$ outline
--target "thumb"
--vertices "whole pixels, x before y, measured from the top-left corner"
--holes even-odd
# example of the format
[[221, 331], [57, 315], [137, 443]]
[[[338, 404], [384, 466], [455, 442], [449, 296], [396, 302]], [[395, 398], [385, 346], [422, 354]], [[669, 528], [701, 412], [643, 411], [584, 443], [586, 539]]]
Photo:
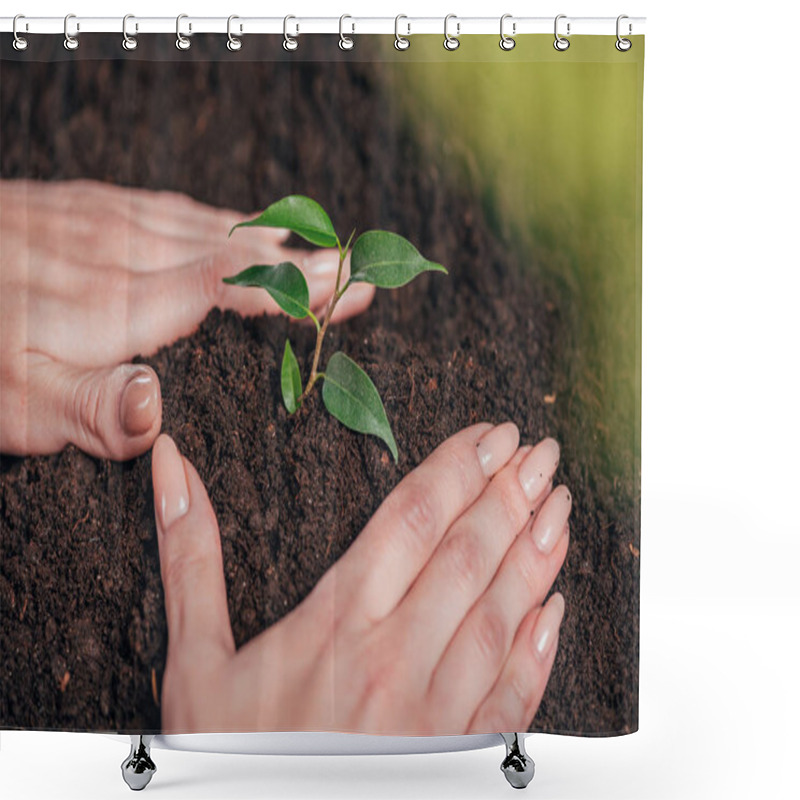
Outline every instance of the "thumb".
[[32, 365], [29, 370], [26, 391], [29, 420], [39, 422], [28, 430], [29, 452], [56, 452], [69, 441], [90, 455], [122, 461], [142, 454], [150, 448], [161, 427], [161, 397], [158, 376], [149, 366], [128, 364], [89, 370], [48, 360]]
[[206, 656], [227, 658], [236, 652], [229, 618], [220, 539], [216, 518], [202, 481], [192, 464], [180, 455], [172, 439], [163, 433], [155, 443], [152, 456], [152, 474], [162, 580], [164, 591], [168, 633], [168, 661], [177, 651], [186, 649], [197, 657], [199, 648]]

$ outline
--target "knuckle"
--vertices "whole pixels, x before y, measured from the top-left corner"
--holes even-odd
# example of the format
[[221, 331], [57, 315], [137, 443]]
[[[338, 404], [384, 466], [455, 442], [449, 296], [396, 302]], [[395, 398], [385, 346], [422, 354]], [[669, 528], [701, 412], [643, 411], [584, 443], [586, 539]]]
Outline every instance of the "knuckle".
[[234, 267], [232, 259], [225, 253], [215, 253], [200, 260], [197, 271], [198, 285], [201, 297], [209, 308], [221, 305], [225, 285], [221, 280], [228, 275], [234, 275], [237, 271]]
[[173, 205], [177, 208], [183, 208], [188, 209], [201, 208], [203, 205], [186, 194], [172, 190], [140, 190], [143, 194], [144, 199], [162, 200], [167, 204]]
[[480, 722], [475, 727], [483, 731], [506, 732], [521, 730], [520, 726], [527, 727], [535, 712], [531, 707], [532, 703], [530, 690], [526, 683], [518, 673], [510, 673], [501, 678], [501, 683], [488, 701], [486, 706], [480, 714]]
[[507, 472], [504, 476], [501, 486], [501, 498], [505, 514], [508, 521], [517, 532], [530, 517], [530, 508], [528, 502], [518, 478], [516, 468]]
[[224, 208], [210, 207], [197, 202], [190, 198], [187, 208], [199, 212], [210, 210], [214, 217], [224, 229], [229, 230], [235, 225], [242, 221], [244, 214]]
[[428, 487], [423, 485], [416, 481], [412, 481], [407, 486], [402, 496], [401, 524], [406, 536], [407, 543], [411, 545], [415, 552], [426, 552], [436, 533], [439, 516], [439, 508], [435, 493]]
[[225, 285], [222, 281], [223, 276], [234, 274], [235, 270], [230, 258], [224, 255], [219, 257], [215, 255], [204, 259], [200, 266], [199, 274], [201, 294], [208, 306], [215, 306], [220, 304]]
[[[178, 600], [191, 594], [193, 590], [197, 588], [198, 576], [202, 571], [205, 559], [205, 554], [196, 550], [191, 551], [179, 550], [167, 556], [163, 569], [163, 583]], [[174, 537], [175, 532], [171, 531]]]
[[500, 664], [505, 659], [508, 640], [506, 618], [495, 610], [486, 608], [479, 612], [475, 621], [474, 634], [475, 641], [479, 652], [487, 664], [495, 666]]
[[523, 708], [527, 709], [530, 703], [531, 689], [529, 680], [515, 670], [511, 672], [506, 678], [506, 691], [509, 698], [514, 707]]
[[518, 670], [514, 670], [507, 676], [507, 683], [506, 692], [509, 699], [507, 705], [507, 713], [517, 719], [517, 724], [524, 724], [526, 727], [535, 714], [536, 706], [534, 697], [535, 685], [530, 675], [523, 674]]
[[518, 534], [525, 523], [530, 517], [530, 513], [526, 499], [515, 475], [509, 473], [495, 479], [490, 486], [485, 495], [489, 504], [487, 508], [494, 521], [493, 526], [499, 531], [505, 533], [504, 541], [509, 542]]
[[63, 225], [86, 242], [88, 252], [100, 253], [104, 254], [108, 252], [109, 242], [127, 243], [130, 239], [131, 233], [129, 221], [121, 212], [111, 205], [105, 204], [101, 206], [94, 206], [90, 209], [83, 208], [84, 214], [65, 214], [61, 221]]
[[519, 556], [515, 561], [516, 567], [525, 587], [531, 596], [535, 593], [538, 586], [538, 580], [535, 559], [536, 548], [531, 536], [527, 536], [528, 541]]
[[443, 555], [450, 572], [461, 587], [466, 591], [474, 588], [476, 584], [480, 583], [485, 572], [486, 564], [486, 555], [479, 539], [470, 533], [461, 533], [450, 536], [443, 544]]
[[106, 385], [104, 381], [96, 381], [87, 376], [79, 380], [75, 385], [72, 396], [72, 415], [78, 426], [83, 442], [75, 442], [79, 446], [89, 440], [102, 438], [102, 413], [106, 392]]
[[442, 454], [444, 462], [443, 469], [452, 475], [457, 485], [459, 496], [463, 498], [471, 497], [485, 479], [481, 470], [476, 448], [472, 445], [461, 441], [446, 443]]

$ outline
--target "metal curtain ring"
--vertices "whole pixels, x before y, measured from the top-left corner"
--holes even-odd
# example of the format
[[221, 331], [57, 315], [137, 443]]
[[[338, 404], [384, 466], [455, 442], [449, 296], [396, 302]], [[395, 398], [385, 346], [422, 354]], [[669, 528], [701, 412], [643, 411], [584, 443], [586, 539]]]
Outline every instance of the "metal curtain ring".
[[[227, 28], [227, 32], [228, 40], [226, 45], [230, 52], [234, 52], [240, 50], [242, 46], [242, 40], [231, 33], [231, 25], [232, 21], [240, 18], [236, 15], [232, 15], [228, 17]], [[242, 30], [242, 26], [240, 24], [240, 34]]]
[[[20, 51], [27, 49], [29, 42], [23, 37], [19, 36], [17, 29], [17, 22], [21, 19], [25, 19], [25, 15], [18, 14], [13, 19], [12, 32], [13, 30], [13, 46], [15, 50]], [[27, 22], [26, 24], [26, 31], [27, 29]]]
[[[616, 25], [616, 34], [617, 40], [615, 44], [616, 49], [621, 52], [626, 52], [631, 49], [632, 43], [630, 39], [622, 38], [620, 34], [620, 24], [623, 19], [629, 19], [628, 15], [621, 15], [617, 18]], [[630, 35], [631, 28], [629, 24], [629, 33]]]
[[[68, 24], [70, 19], [76, 18], [76, 14], [66, 14], [64, 21], [64, 40], [63, 45], [65, 49], [72, 51], [76, 50], [79, 44], [77, 38], [69, 34], [68, 29]], [[79, 31], [79, 23], [76, 23], [76, 30]]]
[[[554, 29], [554, 36], [555, 34], [554, 46], [556, 50], [561, 52], [565, 51], [569, 48], [570, 44], [569, 40], [560, 36], [558, 29], [559, 20], [568, 18], [563, 14], [555, 16]], [[567, 36], [570, 36], [570, 24], [568, 21], [567, 26]]]
[[443, 46], [449, 51], [453, 51], [459, 48], [460, 42], [457, 37], [460, 31], [460, 23], [456, 22], [456, 37], [449, 36], [448, 27], [449, 19], [457, 19], [457, 14], [449, 14], [445, 17], [444, 24], [444, 39]]
[[[500, 20], [500, 40], [499, 45], [502, 50], [509, 51], [513, 49], [516, 43], [514, 39], [504, 33], [504, 24], [506, 19], [512, 18], [512, 14], [504, 14]], [[512, 21], [512, 33], [516, 33], [516, 25]]]
[[[123, 17], [122, 30], [123, 37], [122, 46], [125, 50], [130, 51], [135, 50], [138, 44], [137, 40], [134, 36], [130, 36], [127, 32], [127, 23], [129, 19], [135, 19], [134, 15], [128, 14]], [[135, 25], [135, 29], [138, 33], [138, 22]]]
[[[351, 38], [344, 35], [343, 30], [343, 24], [345, 19], [353, 19], [349, 14], [345, 14], [340, 17], [339, 24], [339, 34], [340, 38], [338, 43], [341, 50], [346, 51], [352, 50], [354, 46], [354, 40]], [[355, 33], [355, 24], [352, 22], [352, 32]]]
[[[187, 14], [179, 14], [176, 19], [176, 46], [180, 51], [188, 50], [191, 45], [191, 40], [182, 34], [180, 28], [181, 19], [189, 18]], [[191, 33], [191, 22], [189, 25], [189, 30]]]
[[[298, 46], [298, 42], [296, 38], [292, 37], [288, 34], [288, 24], [289, 20], [294, 20], [297, 18], [291, 15], [287, 15], [284, 19], [283, 31], [284, 37], [283, 48], [288, 51], [292, 51], [296, 50]], [[297, 26], [297, 33], [299, 33], [299, 26]]]
[[[399, 21], [402, 19], [407, 19], [406, 15], [402, 14], [395, 17], [395, 39], [394, 46], [399, 51], [407, 50], [410, 46], [410, 39], [400, 36], [399, 31]], [[408, 35], [410, 35], [410, 24], [407, 23]]]

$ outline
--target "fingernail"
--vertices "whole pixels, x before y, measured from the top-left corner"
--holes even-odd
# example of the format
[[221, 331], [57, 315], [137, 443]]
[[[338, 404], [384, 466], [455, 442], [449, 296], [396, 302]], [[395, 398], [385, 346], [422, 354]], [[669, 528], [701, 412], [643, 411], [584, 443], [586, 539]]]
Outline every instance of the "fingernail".
[[482, 471], [486, 477], [490, 477], [494, 474], [509, 460], [516, 450], [519, 442], [519, 432], [516, 425], [511, 422], [506, 422], [491, 429], [478, 441], [476, 446]]
[[158, 503], [158, 510], [162, 531], [166, 531], [174, 522], [186, 514], [189, 508], [189, 494], [183, 461], [172, 439], [167, 436], [163, 435], [157, 440], [152, 457], [159, 460], [160, 495]]
[[533, 648], [536, 656], [541, 662], [547, 659], [555, 644], [564, 613], [565, 605], [563, 597], [560, 593], [555, 593], [540, 613], [534, 628], [532, 639]]
[[542, 553], [549, 554], [553, 550], [565, 529], [570, 512], [572, 499], [570, 491], [563, 485], [556, 488], [547, 499], [545, 503], [534, 522], [532, 533], [535, 544]]
[[120, 401], [119, 412], [120, 425], [123, 431], [130, 436], [139, 436], [149, 431], [155, 420], [158, 410], [158, 381], [149, 369], [137, 369], [129, 379], [122, 392]]
[[530, 502], [535, 501], [546, 487], [551, 479], [558, 465], [560, 454], [559, 444], [553, 438], [546, 438], [536, 445], [519, 467], [518, 477], [524, 492]]

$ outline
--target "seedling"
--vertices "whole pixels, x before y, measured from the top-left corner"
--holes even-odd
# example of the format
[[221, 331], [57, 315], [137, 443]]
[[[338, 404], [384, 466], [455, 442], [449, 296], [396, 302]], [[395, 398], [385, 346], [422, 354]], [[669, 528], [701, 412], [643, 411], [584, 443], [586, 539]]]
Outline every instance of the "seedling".
[[[396, 463], [398, 459], [397, 446], [379, 393], [367, 373], [343, 352], [336, 352], [329, 358], [324, 373], [318, 369], [323, 341], [336, 305], [350, 286], [361, 281], [380, 288], [396, 288], [404, 285], [425, 271], [448, 272], [442, 265], [424, 259], [409, 241], [394, 233], [378, 230], [365, 232], [355, 239], [355, 229], [343, 246], [328, 215], [316, 201], [302, 195], [291, 195], [274, 203], [255, 219], [237, 224], [231, 229], [229, 236], [239, 227], [263, 226], [289, 229], [317, 247], [338, 248], [339, 260], [335, 289], [321, 322], [310, 309], [308, 285], [301, 270], [290, 261], [274, 265], [253, 265], [235, 276], [222, 279], [230, 285], [265, 288], [285, 313], [296, 319], [310, 318], [316, 326], [317, 336], [310, 374], [304, 388], [298, 363], [288, 339], [285, 345], [281, 369], [281, 388], [284, 405], [290, 414], [296, 413], [319, 379], [323, 381], [322, 396], [326, 408], [335, 418], [354, 431], [377, 436], [387, 444]], [[343, 263], [352, 247], [351, 274], [345, 285], [341, 285]]]

